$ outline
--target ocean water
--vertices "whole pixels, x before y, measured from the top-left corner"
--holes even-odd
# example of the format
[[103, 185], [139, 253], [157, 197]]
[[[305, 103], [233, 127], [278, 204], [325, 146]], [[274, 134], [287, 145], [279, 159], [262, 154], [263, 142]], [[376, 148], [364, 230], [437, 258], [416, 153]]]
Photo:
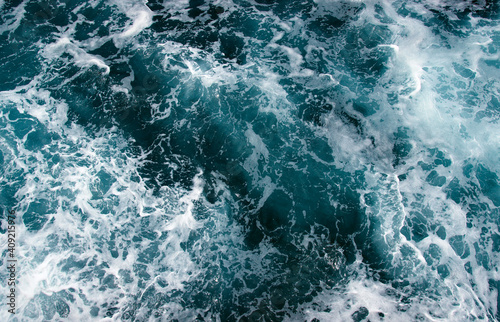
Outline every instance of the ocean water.
[[[0, 0], [0, 188], [1, 224], [0, 319], [4, 321], [500, 321], [500, 6], [497, 0], [460, 1], [456, 0], [213, 0], [107, 0]], [[15, 212], [16, 314], [8, 313], [8, 212]]]

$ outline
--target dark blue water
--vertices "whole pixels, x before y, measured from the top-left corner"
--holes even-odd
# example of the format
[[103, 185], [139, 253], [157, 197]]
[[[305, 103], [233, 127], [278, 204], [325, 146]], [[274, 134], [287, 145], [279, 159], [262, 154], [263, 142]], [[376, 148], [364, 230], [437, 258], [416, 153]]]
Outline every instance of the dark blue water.
[[0, 0], [0, 204], [2, 208], [0, 293], [3, 300], [8, 294], [7, 212], [16, 211], [16, 252], [17, 264], [16, 315], [9, 314], [5, 300], [0, 311], [4, 321], [89, 321], [93, 320], [136, 321], [495, 321], [500, 320], [500, 7], [497, 1], [386, 1], [286, 0], [142, 1]]

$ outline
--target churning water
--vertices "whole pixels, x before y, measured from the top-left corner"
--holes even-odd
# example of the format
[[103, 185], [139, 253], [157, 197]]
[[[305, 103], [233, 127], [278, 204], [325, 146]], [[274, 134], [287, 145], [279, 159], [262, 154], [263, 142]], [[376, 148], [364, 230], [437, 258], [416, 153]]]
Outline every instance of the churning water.
[[[500, 23], [498, 1], [418, 0], [351, 0], [106, 0], [0, 0], [0, 204], [2, 208], [0, 289], [2, 321], [90, 321], [94, 320], [139, 321], [497, 321], [500, 317]], [[9, 313], [8, 228], [7, 215], [15, 211], [16, 315]]]

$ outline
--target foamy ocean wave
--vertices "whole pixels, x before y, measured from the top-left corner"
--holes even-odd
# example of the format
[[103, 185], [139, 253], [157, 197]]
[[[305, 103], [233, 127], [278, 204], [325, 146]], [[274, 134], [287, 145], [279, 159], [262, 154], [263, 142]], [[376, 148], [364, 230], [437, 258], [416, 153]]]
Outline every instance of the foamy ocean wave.
[[0, 321], [500, 321], [500, 5], [497, 0], [116, 0], [0, 0], [0, 262]]

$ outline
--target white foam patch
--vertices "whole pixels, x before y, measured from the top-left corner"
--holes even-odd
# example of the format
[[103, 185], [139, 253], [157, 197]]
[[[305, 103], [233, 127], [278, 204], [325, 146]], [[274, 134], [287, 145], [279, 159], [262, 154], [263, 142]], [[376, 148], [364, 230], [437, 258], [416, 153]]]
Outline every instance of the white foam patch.
[[264, 164], [268, 164], [269, 160], [269, 152], [266, 146], [261, 137], [254, 132], [252, 128], [251, 124], [247, 124], [247, 130], [245, 131], [245, 135], [248, 141], [254, 148], [252, 154], [245, 160], [244, 165], [245, 169], [253, 176], [255, 182], [260, 177], [260, 173], [263, 169], [259, 170], [259, 165], [261, 164], [261, 160]]
[[[276, 45], [274, 42], [268, 45], [271, 48], [277, 48], [283, 51], [287, 56], [289, 60], [289, 65], [291, 71], [289, 75], [291, 77], [306, 77], [314, 75], [313, 71], [309, 69], [301, 67], [304, 61], [302, 56], [297, 49], [288, 47], [283, 45]], [[278, 39], [273, 38], [273, 41], [277, 41]]]
[[[7, 31], [13, 31], [20, 27], [22, 19], [23, 19], [26, 12], [25, 7], [27, 2], [23, 1], [10, 12], [3, 17], [6, 21], [4, 24], [0, 25], [0, 34], [2, 34]], [[5, 5], [5, 1], [4, 0], [0, 0], [0, 10]]]
[[131, 20], [131, 23], [126, 26], [125, 30], [118, 34], [113, 37], [114, 43], [118, 48], [122, 47], [129, 42], [147, 28], [151, 26], [153, 14], [149, 8], [143, 3], [139, 4], [135, 1], [128, 0], [126, 1], [112, 1], [119, 9], [123, 13]]
[[[293, 314], [287, 321], [293, 321], [300, 319], [310, 321], [314, 319], [333, 321], [347, 321], [352, 320], [354, 316], [362, 316], [371, 321], [407, 321], [417, 319], [432, 321], [446, 321], [467, 320], [477, 318], [483, 319], [487, 317], [485, 308], [467, 285], [448, 284], [451, 290], [452, 297], [436, 298], [424, 296], [418, 297], [414, 295], [406, 302], [401, 302], [404, 297], [410, 295], [403, 291], [395, 289], [388, 285], [374, 280], [365, 273], [367, 269], [358, 257], [357, 262], [350, 267], [359, 275], [352, 279], [344, 286], [323, 291], [310, 302], [316, 305], [302, 304], [297, 314]], [[426, 274], [420, 272], [421, 276]], [[322, 310], [318, 311], [319, 306]]]
[[49, 91], [45, 90], [37, 90], [32, 87], [37, 84], [38, 80], [35, 78], [31, 83], [25, 86], [19, 86], [13, 90], [0, 92], [0, 103], [6, 104], [13, 103], [20, 113], [27, 113], [34, 117], [51, 131], [61, 134], [61, 130], [68, 119], [67, 116], [68, 106], [63, 102], [59, 102], [52, 98]]
[[133, 12], [131, 16], [133, 20], [133, 24], [129, 27], [122, 33], [121, 32], [120, 37], [124, 38], [133, 37], [140, 33], [143, 30], [151, 25], [152, 21], [152, 15], [151, 11], [147, 10], [138, 10]]
[[[347, 164], [344, 169], [351, 171], [365, 167], [368, 186], [373, 187], [362, 193], [376, 193], [378, 204], [367, 207], [368, 215], [372, 214], [378, 224], [373, 242], [382, 242], [379, 248], [381, 252], [388, 250], [393, 257], [393, 267], [399, 267], [404, 274], [400, 277], [418, 287], [418, 278], [425, 276], [439, 284], [450, 295], [442, 295], [437, 303], [423, 295], [415, 296], [410, 308], [403, 313], [397, 309], [398, 298], [390, 300], [382, 293], [373, 295], [379, 303], [392, 303], [389, 308], [373, 307], [373, 311], [382, 310], [388, 320], [403, 320], [419, 314], [427, 319], [455, 320], [487, 317], [490, 312], [496, 312], [496, 292], [488, 286], [488, 279], [497, 280], [497, 269], [486, 270], [473, 258], [485, 250], [490, 258], [490, 265], [498, 262], [498, 256], [489, 249], [473, 248], [482, 243], [480, 227], [467, 227], [467, 203], [464, 209], [448, 198], [443, 188], [455, 177], [463, 184], [469, 181], [463, 174], [463, 167], [470, 163], [482, 163], [498, 174], [498, 122], [487, 119], [480, 121], [473, 118], [475, 114], [485, 109], [491, 95], [497, 95], [500, 87], [496, 79], [496, 69], [481, 64], [482, 59], [496, 59], [496, 54], [483, 50], [494, 31], [489, 27], [471, 31], [467, 37], [447, 36], [448, 48], [442, 44], [443, 40], [421, 21], [409, 16], [403, 17], [397, 14], [392, 4], [381, 3], [385, 12], [394, 22], [384, 23], [394, 35], [390, 41], [379, 46], [390, 53], [386, 71], [368, 97], [381, 106], [375, 114], [368, 117], [360, 116], [365, 134], [361, 134], [352, 126], [340, 121], [334, 112], [324, 117], [325, 130], [318, 129], [318, 135], [328, 138], [335, 159], [342, 162], [337, 167]], [[370, 307], [362, 295], [354, 301], [359, 304], [353, 306], [349, 296], [325, 295], [325, 302], [334, 301], [332, 313], [319, 313], [311, 309], [307, 316], [328, 320], [349, 320], [359, 306]], [[428, 149], [437, 148], [453, 161], [450, 167], [436, 166], [434, 170], [446, 180], [444, 186], [432, 186], [426, 179], [431, 170], [424, 170], [418, 165], [420, 161], [433, 163], [435, 157], [428, 156]], [[400, 231], [406, 220], [412, 221], [415, 212], [421, 212], [427, 209], [432, 210], [426, 217], [427, 237], [420, 241], [408, 240]], [[410, 129], [408, 142], [412, 147], [411, 153], [395, 169], [392, 163], [393, 135], [400, 127]], [[450, 238], [454, 236], [463, 236], [470, 255], [463, 259], [452, 246]], [[381, 24], [375, 17], [374, 5], [369, 3], [357, 23], [360, 27], [366, 23]], [[437, 245], [441, 253], [439, 261], [434, 267], [426, 264], [425, 255], [431, 244]], [[426, 4], [408, 4], [407, 8], [426, 17], [433, 16]], [[371, 175], [392, 178], [394, 184], [369, 183]], [[436, 265], [445, 265], [451, 274], [443, 278], [436, 273]], [[442, 225], [446, 232], [446, 239], [437, 236], [431, 225]], [[467, 93], [473, 93], [479, 97], [476, 104], [471, 104], [461, 97]], [[397, 96], [398, 102], [389, 102], [386, 94]], [[469, 275], [464, 266], [469, 261], [473, 272]], [[372, 290], [362, 289], [359, 294], [370, 296]], [[370, 310], [369, 320], [381, 320]], [[400, 183], [396, 175], [406, 174], [406, 178]], [[479, 200], [493, 206], [484, 196], [479, 196]], [[342, 107], [357, 117], [351, 106]], [[375, 144], [366, 139], [373, 135]], [[464, 111], [472, 114], [467, 116]]]
[[357, 129], [342, 122], [334, 112], [323, 116], [324, 127], [318, 129], [318, 134], [327, 138], [330, 145], [332, 147], [333, 153], [337, 167], [342, 168], [349, 171], [360, 168], [364, 164], [371, 161], [366, 157], [372, 156], [371, 150], [372, 142], [367, 138], [360, 137], [357, 132]]
[[61, 57], [62, 53], [67, 53], [73, 56], [75, 64], [80, 67], [89, 67], [94, 65], [104, 70], [104, 74], [109, 74], [110, 68], [102, 59], [95, 55], [88, 54], [86, 51], [80, 48], [76, 45], [67, 37], [63, 36], [54, 43], [47, 45], [43, 50], [42, 55], [46, 58], [52, 60]]
[[185, 236], [190, 231], [197, 228], [200, 224], [194, 219], [193, 214], [194, 201], [199, 200], [203, 191], [203, 187], [204, 181], [199, 177], [203, 174], [200, 172], [194, 179], [194, 183], [193, 188], [189, 194], [182, 197], [179, 201], [181, 205], [185, 205], [186, 209], [184, 214], [176, 216], [175, 218], [171, 220], [166, 228], [168, 230], [181, 230]]
[[[65, 292], [78, 299], [74, 302], [63, 300], [70, 308], [69, 319], [95, 319], [90, 314], [90, 307], [94, 306], [102, 309], [103, 305], [114, 305], [122, 310], [126, 309], [137, 293], [147, 291], [137, 286], [141, 278], [150, 285], [157, 286], [159, 278], [166, 282], [165, 292], [184, 288], [184, 283], [196, 276], [198, 269], [188, 253], [181, 247], [181, 243], [187, 241], [191, 231], [202, 226], [193, 216], [194, 204], [200, 200], [204, 184], [199, 175], [194, 178], [193, 190], [183, 191], [176, 188], [163, 187], [159, 193], [154, 194], [138, 171], [148, 154], [133, 156], [127, 152], [129, 143], [115, 127], [96, 133], [93, 138], [87, 134], [84, 128], [74, 124], [66, 125], [58, 115], [66, 111], [56, 108], [59, 103], [50, 98], [47, 92], [32, 89], [20, 94], [3, 92], [2, 105], [11, 102], [18, 103], [21, 113], [29, 113], [35, 117], [49, 130], [57, 131], [63, 138], [47, 145], [40, 151], [29, 151], [23, 147], [24, 141], [20, 139], [14, 143], [17, 148], [16, 163], [7, 168], [7, 175], [23, 169], [30, 169], [25, 174], [25, 181], [15, 195], [18, 201], [16, 211], [19, 219], [16, 226], [17, 244], [16, 255], [20, 269], [18, 277], [19, 292], [16, 301], [21, 315], [34, 314], [41, 320], [51, 307], [40, 307], [41, 296], [56, 297]], [[136, 267], [154, 243], [158, 243], [159, 256], [149, 263], [146, 270], [150, 278], [139, 277]], [[29, 217], [47, 218], [45, 224], [32, 233], [22, 219]], [[134, 237], [149, 231], [154, 231], [157, 237], [152, 240], [142, 237], [141, 243], [133, 242]], [[33, 214], [30, 207], [39, 203], [46, 204], [47, 210]], [[57, 151], [58, 163], [53, 165], [47, 155], [47, 151]], [[7, 289], [2, 284], [0, 294], [7, 295]], [[103, 286], [104, 276], [112, 285]], [[140, 226], [147, 217], [150, 225]], [[83, 262], [83, 266], [74, 265], [75, 260]], [[46, 99], [45, 104], [36, 103], [42, 99]], [[1, 243], [4, 252], [7, 243]], [[2, 181], [10, 179], [2, 176]], [[105, 274], [98, 278], [101, 271]]]
[[[397, 308], [398, 304], [398, 299], [385, 295], [390, 291], [390, 287], [381, 283], [373, 282], [365, 278], [360, 278], [350, 282], [345, 289], [337, 290], [341, 294], [330, 294], [326, 292], [315, 299], [318, 303], [325, 303], [330, 312], [318, 312], [311, 308], [304, 308], [303, 313], [298, 316], [293, 316], [287, 321], [293, 321], [301, 316], [310, 321], [315, 318], [321, 321], [348, 321], [352, 320], [352, 315], [361, 308], [366, 308], [369, 312], [367, 318], [371, 321], [395, 320], [404, 321], [408, 320], [408, 315], [404, 312], [398, 312]], [[383, 318], [379, 313], [383, 313]]]
[[258, 79], [256, 83], [260, 90], [266, 94], [266, 98], [270, 101], [264, 101], [259, 104], [259, 111], [265, 113], [273, 113], [280, 122], [288, 123], [292, 122], [291, 117], [290, 104], [285, 98], [289, 95], [279, 83], [282, 78], [280, 75], [271, 71], [266, 67], [259, 67], [259, 72], [263, 75], [262, 79]]
[[[461, 39], [450, 37], [446, 40], [453, 46], [449, 49], [439, 45], [441, 41], [420, 21], [408, 17], [402, 18], [388, 6], [383, 9], [398, 23], [390, 27], [398, 35], [395, 43], [385, 45], [395, 49], [390, 69], [382, 79], [382, 83], [392, 84], [394, 90], [400, 93], [401, 102], [397, 105], [403, 125], [410, 125], [424, 144], [444, 146], [457, 161], [469, 158], [490, 160], [491, 151], [496, 149], [491, 143], [490, 133], [498, 133], [498, 126], [497, 122], [480, 123], [464, 118], [460, 106], [468, 104], [459, 100], [460, 82], [465, 83], [466, 90], [483, 95], [488, 94], [482, 89], [485, 84], [492, 83], [491, 93], [496, 92], [500, 85], [487, 75], [494, 69], [481, 67], [480, 61], [487, 58], [495, 59], [495, 54], [487, 54], [481, 48], [490, 38], [485, 36], [492, 32], [486, 28], [470, 34], [467, 38]], [[469, 67], [477, 75], [471, 80], [457, 74], [453, 65], [455, 62]], [[457, 135], [463, 125], [471, 131], [467, 131], [474, 136], [465, 141], [463, 136]], [[416, 10], [425, 15], [431, 15], [424, 6], [414, 5]], [[484, 104], [469, 107], [475, 112], [485, 108]], [[443, 90], [448, 90], [450, 99], [442, 99]], [[489, 166], [498, 170], [497, 166], [487, 160]], [[489, 131], [482, 131], [478, 128], [488, 126]], [[391, 124], [401, 124], [400, 120]], [[393, 127], [389, 130], [395, 132]]]
[[240, 76], [232, 71], [233, 67], [231, 64], [222, 64], [211, 54], [197, 48], [170, 41], [158, 45], [163, 48], [162, 52], [165, 56], [162, 63], [162, 66], [165, 72], [177, 71], [181, 73], [182, 81], [187, 84], [193, 83], [193, 80], [198, 79], [205, 88], [210, 88], [214, 86], [220, 86], [225, 85], [234, 86], [238, 81]]
[[[204, 87], [209, 88], [214, 84], [235, 83], [235, 75], [227, 70], [224, 66], [217, 64], [208, 70], [204, 71], [198, 64], [189, 60], [184, 60], [184, 64], [188, 67], [189, 73], [194, 77], [200, 79]], [[196, 58], [197, 54], [196, 56], [191, 58]]]

